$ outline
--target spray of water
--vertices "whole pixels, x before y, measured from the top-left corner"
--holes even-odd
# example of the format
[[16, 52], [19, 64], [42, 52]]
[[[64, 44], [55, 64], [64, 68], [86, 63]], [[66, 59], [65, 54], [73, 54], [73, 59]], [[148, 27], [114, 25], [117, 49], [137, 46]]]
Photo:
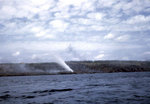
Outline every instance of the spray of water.
[[65, 62], [61, 57], [54, 55], [54, 57], [56, 61], [56, 63], [57, 63], [62, 66], [65, 70], [70, 72], [74, 72]]

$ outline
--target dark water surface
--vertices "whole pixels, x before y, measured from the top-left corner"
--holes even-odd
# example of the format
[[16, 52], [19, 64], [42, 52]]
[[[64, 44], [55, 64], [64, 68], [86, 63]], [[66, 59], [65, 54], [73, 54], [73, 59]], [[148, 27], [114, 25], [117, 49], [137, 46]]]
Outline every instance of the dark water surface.
[[61, 75], [51, 75], [31, 76], [27, 76], [5, 77], [0, 77], [0, 104], [150, 104], [150, 72], [132, 72], [130, 73], [107, 73], [87, 74], [83, 74]]

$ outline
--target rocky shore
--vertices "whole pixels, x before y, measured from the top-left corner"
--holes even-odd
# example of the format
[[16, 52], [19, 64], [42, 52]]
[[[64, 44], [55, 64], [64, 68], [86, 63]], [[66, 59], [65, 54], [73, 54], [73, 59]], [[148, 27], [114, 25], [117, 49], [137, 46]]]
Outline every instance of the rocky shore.
[[122, 72], [137, 72], [150, 71], [150, 61], [68, 61], [70, 62], [66, 62], [74, 71], [73, 73], [69, 72], [68, 72], [56, 63], [1, 63], [0, 66], [0, 76], [5, 76], [22, 75], [41, 75], [58, 74], [73, 74], [90, 73], [105, 73]]

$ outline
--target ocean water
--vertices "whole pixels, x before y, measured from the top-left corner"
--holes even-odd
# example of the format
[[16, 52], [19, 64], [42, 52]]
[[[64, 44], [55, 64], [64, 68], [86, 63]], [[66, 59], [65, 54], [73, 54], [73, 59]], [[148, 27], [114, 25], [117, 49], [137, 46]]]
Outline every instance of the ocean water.
[[4, 77], [0, 77], [0, 104], [150, 104], [150, 72], [131, 72], [129, 73], [107, 73], [85, 74], [81, 74], [59, 75], [50, 75], [30, 76], [22, 76]]

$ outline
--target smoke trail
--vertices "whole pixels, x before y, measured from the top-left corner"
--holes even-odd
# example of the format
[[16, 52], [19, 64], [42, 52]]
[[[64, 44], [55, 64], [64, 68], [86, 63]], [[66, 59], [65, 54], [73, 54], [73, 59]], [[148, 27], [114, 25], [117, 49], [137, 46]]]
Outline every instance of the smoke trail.
[[51, 53], [49, 54], [44, 54], [41, 56], [47, 56], [48, 57], [50, 55], [52, 57], [53, 61], [57, 63], [61, 66], [67, 71], [72, 72], [74, 72], [65, 62], [60, 56], [56, 55], [56, 53], [54, 54], [55, 53]]
[[54, 55], [54, 57], [56, 61], [56, 63], [58, 63], [60, 65], [65, 69], [67, 70], [65, 71], [74, 72], [65, 62], [61, 57]]

